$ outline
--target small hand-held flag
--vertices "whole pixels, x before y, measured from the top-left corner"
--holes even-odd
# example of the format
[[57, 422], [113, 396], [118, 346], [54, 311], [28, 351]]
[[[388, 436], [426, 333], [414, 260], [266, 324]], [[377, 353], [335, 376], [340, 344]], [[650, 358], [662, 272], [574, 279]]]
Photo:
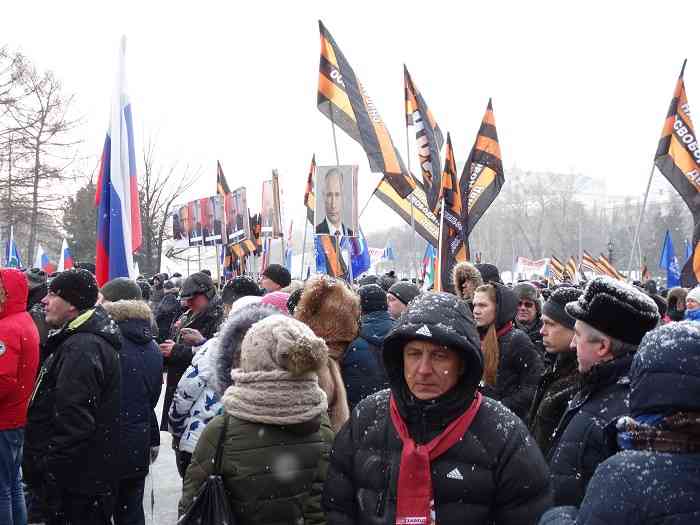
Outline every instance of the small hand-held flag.
[[73, 258], [66, 239], [64, 237], [62, 244], [57, 271], [60, 272], [73, 268], [74, 266]]
[[125, 72], [125, 56], [126, 38], [122, 37], [119, 53], [118, 70], [110, 117], [110, 123], [103, 150], [96, 194], [96, 205], [98, 209], [98, 218], [96, 252], [96, 279], [100, 287], [108, 281], [117, 277], [136, 277], [134, 267], [133, 254], [141, 245], [142, 239], [133, 127], [132, 110], [127, 94]]
[[7, 243], [5, 253], [5, 266], [10, 267], [18, 268], [22, 267], [22, 263], [18, 248], [16, 243], [14, 239], [14, 233], [12, 225], [10, 228], [10, 237]]
[[34, 263], [34, 267], [42, 270], [48, 274], [52, 273], [53, 268], [49, 260], [48, 255], [39, 244], [37, 251], [36, 258]]

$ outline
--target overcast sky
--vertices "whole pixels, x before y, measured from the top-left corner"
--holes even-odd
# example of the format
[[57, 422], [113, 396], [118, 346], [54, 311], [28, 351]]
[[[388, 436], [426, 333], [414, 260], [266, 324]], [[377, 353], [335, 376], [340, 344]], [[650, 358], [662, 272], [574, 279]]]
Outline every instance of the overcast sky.
[[[98, 156], [104, 139], [120, 35], [127, 35], [127, 74], [138, 142], [149, 136], [156, 136], [162, 162], [185, 161], [202, 167], [204, 175], [192, 198], [213, 192], [216, 160], [220, 158], [231, 187], [246, 185], [252, 195], [251, 208], [258, 208], [261, 182], [277, 167], [282, 177], [286, 218], [293, 216], [298, 229], [303, 217], [302, 198], [311, 155], [316, 152], [318, 165], [335, 163], [330, 122], [316, 108], [319, 50], [318, 18], [322, 19], [375, 102], [403, 156], [406, 150], [402, 66], [405, 62], [443, 131], [450, 131], [458, 162], [465, 159], [472, 145], [488, 98], [492, 97], [504, 164], [530, 171], [577, 172], [605, 180], [609, 193], [640, 195], [644, 190], [663, 122], [683, 58], [689, 58], [685, 78], [691, 108], [700, 107], [700, 39], [696, 35], [700, 9], [696, 2], [587, 2], [575, 7], [568, 2], [383, 2], [376, 0], [343, 2], [5, 2], [0, 43], [27, 54], [39, 68], [53, 70], [68, 91], [76, 94], [78, 112], [85, 117], [83, 154]], [[360, 165], [359, 193], [363, 204], [380, 176], [370, 173], [366, 157], [359, 146], [338, 130], [341, 163]], [[376, 201], [360, 222], [367, 231], [396, 222], [386, 206]], [[415, 168], [415, 144], [411, 133], [411, 164]]]

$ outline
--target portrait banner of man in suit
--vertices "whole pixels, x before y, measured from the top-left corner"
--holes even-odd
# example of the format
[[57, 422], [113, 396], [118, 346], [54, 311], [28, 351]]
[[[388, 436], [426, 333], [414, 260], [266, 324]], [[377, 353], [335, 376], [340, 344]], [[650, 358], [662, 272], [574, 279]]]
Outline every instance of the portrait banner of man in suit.
[[230, 200], [227, 209], [227, 234], [229, 244], [237, 244], [247, 239], [251, 239], [250, 222], [248, 214], [246, 191], [244, 186], [233, 191], [229, 194]]
[[358, 215], [357, 204], [357, 175], [358, 167], [354, 164], [344, 166], [320, 166], [316, 167], [315, 194], [316, 198], [315, 205], [315, 233], [329, 235], [337, 237], [355, 237], [357, 230]]

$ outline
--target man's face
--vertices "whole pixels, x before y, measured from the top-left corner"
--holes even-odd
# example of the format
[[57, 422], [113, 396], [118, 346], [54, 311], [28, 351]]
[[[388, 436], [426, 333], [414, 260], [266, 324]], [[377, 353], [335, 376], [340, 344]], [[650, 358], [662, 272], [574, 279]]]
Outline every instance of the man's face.
[[572, 339], [574, 335], [574, 331], [557, 322], [545, 315], [542, 316], [543, 325], [539, 332], [543, 337], [543, 344], [547, 353], [559, 353], [571, 351]]
[[590, 337], [587, 329], [587, 325], [581, 321], [576, 321], [574, 329], [574, 336], [571, 342], [571, 347], [576, 349], [578, 364], [578, 368], [579, 372], [584, 373], [588, 371], [595, 365], [605, 359], [606, 353], [604, 350], [604, 342], [595, 338]]
[[496, 304], [492, 301], [486, 292], [478, 292], [474, 294], [473, 307], [473, 313], [474, 319], [478, 327], [488, 326], [494, 323], [496, 318]]
[[408, 342], [403, 350], [404, 370], [404, 378], [410, 390], [416, 398], [423, 400], [434, 399], [445, 393], [456, 385], [463, 371], [462, 361], [456, 352], [446, 347], [438, 345], [429, 341], [416, 340]]
[[537, 312], [535, 303], [532, 300], [523, 298], [518, 301], [518, 304], [516, 316], [516, 321], [526, 324], [530, 324], [535, 320]]
[[341, 179], [339, 174], [330, 174], [325, 181], [325, 205], [326, 215], [330, 223], [337, 226], [341, 225], [342, 207], [342, 196]]
[[207, 308], [209, 304], [209, 299], [203, 294], [197, 294], [184, 300], [185, 307], [191, 310], [195, 313], [199, 313]]
[[388, 310], [389, 314], [392, 319], [398, 319], [403, 312], [407, 307], [405, 304], [398, 299], [392, 294], [387, 294]]
[[265, 276], [264, 275], [261, 279], [261, 283], [260, 283], [262, 287], [263, 288], [269, 292], [272, 292], [277, 291], [281, 289], [281, 286], [277, 283]]
[[69, 321], [77, 317], [78, 313], [77, 309], [72, 305], [59, 296], [50, 291], [41, 301], [45, 306], [46, 322], [54, 328], [59, 328]]

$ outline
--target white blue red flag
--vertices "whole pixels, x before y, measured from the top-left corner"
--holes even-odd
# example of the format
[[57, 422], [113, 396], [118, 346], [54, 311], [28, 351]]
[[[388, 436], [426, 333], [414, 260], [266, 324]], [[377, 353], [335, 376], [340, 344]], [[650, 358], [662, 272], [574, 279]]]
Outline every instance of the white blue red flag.
[[62, 244], [58, 267], [57, 271], [60, 272], [73, 268], [74, 264], [71, 252], [68, 246], [67, 240], [64, 237]]
[[96, 279], [100, 287], [108, 281], [117, 277], [136, 277], [134, 267], [133, 254], [141, 245], [142, 237], [133, 130], [132, 109], [127, 95], [125, 73], [125, 53], [126, 39], [122, 37], [119, 55], [117, 80], [111, 109], [110, 122], [103, 150], [96, 195], [96, 205], [98, 209], [98, 219], [96, 257]]
[[7, 243], [5, 253], [5, 267], [11, 267], [18, 268], [22, 267], [22, 263], [18, 248], [14, 239], [13, 227], [11, 225], [10, 232], [10, 238]]
[[34, 267], [42, 270], [47, 273], [52, 273], [52, 266], [49, 260], [48, 254], [45, 252], [41, 246], [38, 246], [37, 252], [34, 264]]

